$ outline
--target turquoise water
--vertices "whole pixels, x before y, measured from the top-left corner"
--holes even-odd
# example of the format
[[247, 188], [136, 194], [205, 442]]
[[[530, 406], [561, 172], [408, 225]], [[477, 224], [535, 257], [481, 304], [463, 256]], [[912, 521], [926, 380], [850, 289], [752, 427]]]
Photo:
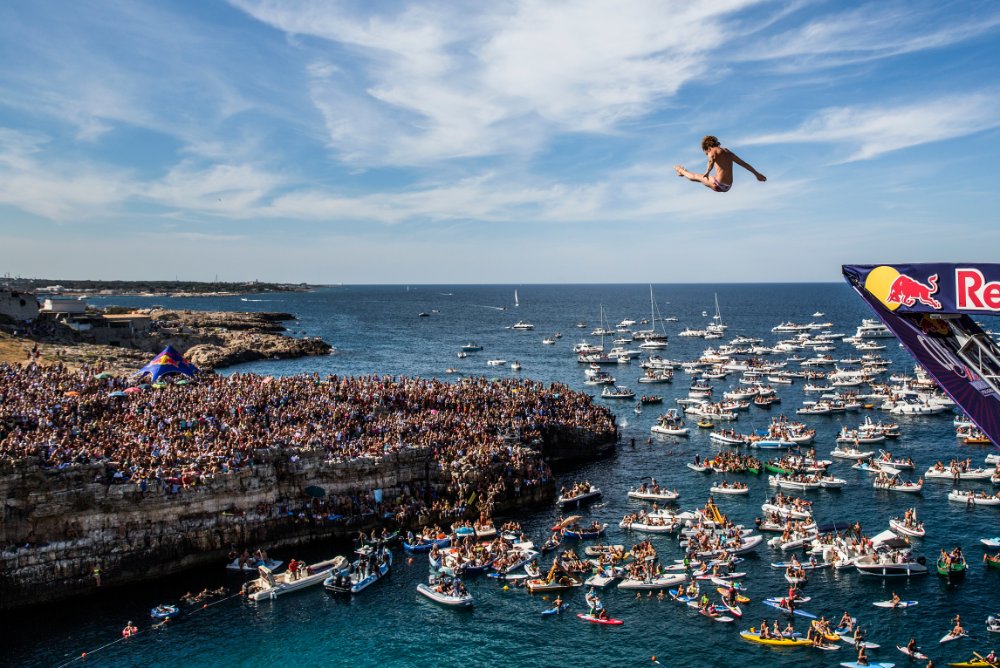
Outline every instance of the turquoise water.
[[[773, 650], [740, 641], [738, 631], [774, 615], [759, 601], [787, 589], [781, 571], [768, 566], [784, 557], [763, 545], [743, 563], [752, 600], [742, 623], [716, 624], [673, 602], [642, 599], [609, 587], [603, 598], [610, 611], [626, 625], [612, 628], [585, 624], [571, 615], [540, 617], [548, 603], [521, 590], [503, 591], [494, 579], [469, 579], [477, 604], [470, 613], [441, 608], [417, 595], [415, 585], [427, 578], [426, 556], [416, 556], [412, 564], [399, 552], [391, 577], [352, 599], [336, 599], [318, 588], [259, 604], [246, 604], [235, 598], [183, 617], [162, 630], [149, 631], [148, 609], [161, 601], [175, 601], [186, 591], [225, 585], [236, 591], [240, 580], [226, 577], [221, 564], [96, 597], [7, 615], [2, 621], [5, 645], [0, 662], [11, 665], [57, 666], [116, 639], [130, 618], [144, 631], [135, 638], [103, 649], [72, 665], [141, 666], [488, 666], [650, 666], [652, 655], [668, 666], [715, 665], [755, 662], [770, 666], [808, 664], [830, 666], [853, 659], [853, 651]], [[157, 299], [102, 299], [101, 303], [207, 309], [281, 310], [299, 314], [294, 332], [322, 336], [339, 350], [329, 357], [250, 364], [227, 370], [279, 374], [306, 372], [357, 374], [374, 372], [443, 377], [447, 366], [469, 374], [498, 376], [516, 373], [484, 364], [490, 358], [519, 359], [525, 376], [592, 392], [569, 349], [597, 324], [602, 303], [609, 323], [650, 316], [649, 289], [646, 285], [581, 286], [410, 286], [341, 287], [311, 293], [239, 298]], [[873, 658], [905, 665], [905, 657], [892, 647], [914, 636], [939, 666], [990, 650], [1000, 638], [984, 631], [984, 618], [999, 608], [1000, 573], [983, 569], [979, 539], [1000, 534], [1000, 509], [968, 509], [945, 500], [951, 483], [929, 480], [921, 496], [872, 491], [870, 477], [838, 462], [832, 470], [849, 481], [845, 490], [812, 492], [818, 521], [860, 520], [869, 536], [887, 527], [887, 519], [914, 504], [927, 525], [927, 539], [914, 541], [931, 562], [940, 549], [963, 545], [971, 567], [964, 581], [951, 585], [935, 575], [887, 584], [851, 571], [821, 571], [805, 587], [813, 599], [804, 609], [837, 618], [848, 609], [883, 647]], [[684, 327], [705, 325], [717, 292], [729, 337], [746, 333], [774, 342], [770, 327], [788, 319], [805, 322], [818, 309], [837, 331], [851, 334], [867, 311], [845, 284], [785, 285], [653, 286], [660, 312], [680, 319], [665, 325], [671, 341], [664, 357], [691, 360], [712, 342], [676, 337]], [[658, 411], [649, 408], [636, 417], [629, 401], [615, 405], [624, 438], [615, 456], [558, 474], [560, 484], [586, 478], [605, 490], [604, 500], [583, 513], [611, 524], [607, 541], [631, 545], [646, 537], [617, 529], [621, 516], [641, 506], [625, 498], [626, 490], [647, 475], [681, 491], [680, 508], [702, 505], [714, 478], [687, 470], [683, 463], [717, 451], [703, 431], [684, 441], [646, 440]], [[956, 444], [948, 415], [899, 419], [904, 436], [891, 446], [895, 454], [913, 456], [920, 471], [939, 459], [961, 456], [980, 462], [991, 449]], [[750, 497], [717, 498], [721, 509], [739, 522], [751, 524], [769, 490], [765, 476], [750, 479]], [[792, 414], [803, 398], [799, 384], [778, 389], [784, 403], [768, 411], [753, 408], [735, 424], [740, 431], [763, 426], [772, 414]], [[639, 392], [664, 394], [667, 402], [686, 394], [688, 376], [680, 371], [672, 385], [644, 387], [634, 382], [642, 371], [634, 364], [608, 371]], [[817, 429], [816, 448], [827, 455], [841, 424], [855, 425], [864, 415], [812, 416], [806, 421]], [[524, 512], [518, 518], [538, 544], [559, 512], [553, 507]], [[347, 552], [350, 547], [332, 541], [278, 557], [316, 558]], [[955, 613], [960, 613], [973, 638], [938, 646]], [[921, 604], [906, 611], [879, 610], [870, 605], [894, 592]], [[670, 536], [651, 536], [663, 560], [682, 557], [682, 550]], [[895, 361], [890, 371], [912, 371], [912, 362], [892, 341], [882, 355]], [[461, 361], [454, 354], [467, 340], [478, 340], [486, 349]], [[508, 329], [519, 318], [537, 325], [532, 333]], [[574, 613], [583, 610], [582, 590], [568, 595]], [[541, 339], [560, 330], [564, 337], [554, 346], [541, 345]], [[854, 349], [842, 343], [832, 355], [845, 356]], [[737, 382], [733, 375], [715, 386], [724, 390]], [[513, 288], [517, 288], [522, 306], [513, 308]], [[585, 319], [586, 331], [574, 326]]]

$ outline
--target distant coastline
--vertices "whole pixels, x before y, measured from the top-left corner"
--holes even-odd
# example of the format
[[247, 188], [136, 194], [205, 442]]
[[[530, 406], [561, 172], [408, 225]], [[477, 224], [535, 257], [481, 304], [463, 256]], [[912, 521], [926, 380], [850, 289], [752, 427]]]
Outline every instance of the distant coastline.
[[90, 280], [35, 278], [8, 278], [0, 282], [2, 286], [39, 295], [58, 294], [67, 296], [136, 297], [215, 297], [276, 292], [308, 292], [319, 286], [302, 283], [276, 283], [255, 281], [239, 282], [160, 281]]

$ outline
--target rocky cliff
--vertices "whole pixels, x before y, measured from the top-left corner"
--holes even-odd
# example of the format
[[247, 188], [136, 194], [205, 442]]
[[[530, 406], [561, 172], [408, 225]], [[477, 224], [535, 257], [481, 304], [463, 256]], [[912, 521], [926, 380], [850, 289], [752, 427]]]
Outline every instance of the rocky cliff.
[[[412, 449], [381, 458], [334, 462], [324, 461], [320, 455], [297, 457], [278, 450], [258, 450], [253, 467], [215, 478], [206, 484], [171, 492], [170, 487], [142, 491], [134, 484], [113, 484], [102, 464], [75, 466], [59, 471], [42, 471], [28, 461], [0, 477], [0, 499], [4, 499], [0, 539], [0, 609], [11, 609], [93, 592], [99, 588], [137, 582], [205, 563], [221, 564], [231, 547], [264, 546], [273, 549], [355, 531], [357, 527], [320, 518], [305, 519], [287, 510], [283, 500], [303, 501], [305, 487], [320, 486], [328, 495], [363, 494], [379, 488], [390, 499], [407, 486], [452, 482], [450, 472], [442, 472], [428, 450]], [[570, 431], [550, 430], [536, 451], [550, 450], [566, 460], [597, 457], [614, 444]], [[554, 490], [551, 484], [509, 491], [495, 506], [496, 513], [551, 500]], [[497, 479], [496, 470], [462, 471], [462, 482]], [[367, 517], [368, 525], [382, 518]]]

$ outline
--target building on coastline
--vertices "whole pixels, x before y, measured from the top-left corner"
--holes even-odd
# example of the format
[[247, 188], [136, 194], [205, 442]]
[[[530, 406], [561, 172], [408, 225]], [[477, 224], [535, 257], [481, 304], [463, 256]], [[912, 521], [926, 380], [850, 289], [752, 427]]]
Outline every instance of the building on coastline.
[[38, 302], [34, 294], [4, 288], [0, 288], [0, 318], [7, 318], [14, 322], [22, 322], [32, 320], [39, 316], [39, 307]]
[[76, 297], [58, 296], [51, 296], [44, 299], [42, 303], [41, 312], [47, 315], [78, 314], [82, 314], [86, 312], [87, 308], [87, 304], [85, 300]]

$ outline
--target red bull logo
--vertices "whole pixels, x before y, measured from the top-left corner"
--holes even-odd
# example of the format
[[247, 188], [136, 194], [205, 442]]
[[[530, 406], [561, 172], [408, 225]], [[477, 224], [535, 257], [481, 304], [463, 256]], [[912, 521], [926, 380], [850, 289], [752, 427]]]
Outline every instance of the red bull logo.
[[911, 307], [918, 302], [935, 309], [941, 309], [942, 304], [931, 296], [938, 291], [938, 274], [928, 277], [926, 285], [905, 274], [900, 274], [890, 285], [884, 301], [888, 303], [896, 303], [907, 307]]
[[894, 311], [901, 306], [909, 308], [919, 303], [925, 306], [938, 310], [942, 308], [942, 303], [932, 296], [938, 291], [938, 274], [933, 274], [924, 283], [910, 276], [901, 273], [892, 266], [882, 265], [871, 270], [865, 280], [865, 289], [882, 302], [889, 310]]
[[965, 310], [1000, 311], [1000, 282], [987, 282], [981, 271], [971, 268], [957, 268], [955, 272], [956, 290], [956, 302], [958, 309]]

